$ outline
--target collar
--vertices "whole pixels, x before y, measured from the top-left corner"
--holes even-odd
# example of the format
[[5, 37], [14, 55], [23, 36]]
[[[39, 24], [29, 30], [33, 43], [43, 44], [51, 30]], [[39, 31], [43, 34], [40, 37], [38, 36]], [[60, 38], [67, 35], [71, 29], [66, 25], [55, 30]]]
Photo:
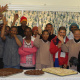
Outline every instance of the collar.
[[75, 40], [74, 38], [74, 40], [76, 43], [80, 43], [80, 38], [79, 40]]
[[63, 40], [64, 40], [65, 43], [66, 41], [66, 35]]
[[31, 41], [30, 43], [25, 42], [27, 41], [25, 39], [24, 41], [26, 45], [31, 45]]
[[14, 37], [12, 37], [9, 35], [7, 36], [11, 39], [14, 39]]
[[48, 41], [44, 42], [44, 41], [45, 40], [41, 39], [43, 43], [48, 43]]
[[70, 34], [73, 38], [74, 36], [72, 32], [71, 31]]

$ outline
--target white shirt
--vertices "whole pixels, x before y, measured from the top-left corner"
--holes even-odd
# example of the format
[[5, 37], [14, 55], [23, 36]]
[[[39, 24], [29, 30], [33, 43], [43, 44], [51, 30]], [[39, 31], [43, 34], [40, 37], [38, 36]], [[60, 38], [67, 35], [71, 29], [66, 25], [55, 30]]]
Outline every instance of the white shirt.
[[[66, 53], [65, 52], [61, 52], [60, 57], [65, 57]], [[55, 58], [58, 58], [58, 51], [55, 55]], [[66, 37], [64, 37], [64, 43], [66, 41]]]
[[72, 32], [71, 31], [68, 37], [70, 39], [74, 39], [74, 36]]
[[[34, 41], [35, 39], [35, 37], [31, 36], [31, 40]], [[23, 39], [25, 38], [24, 36]]]

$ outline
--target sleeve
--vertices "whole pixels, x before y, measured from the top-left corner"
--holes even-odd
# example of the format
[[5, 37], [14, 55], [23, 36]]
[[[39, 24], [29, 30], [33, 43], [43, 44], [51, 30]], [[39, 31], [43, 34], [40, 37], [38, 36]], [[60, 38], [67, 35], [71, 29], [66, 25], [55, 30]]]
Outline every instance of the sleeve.
[[33, 53], [25, 52], [23, 49], [23, 47], [19, 47], [18, 51], [19, 55], [24, 56], [31, 54]]
[[20, 43], [23, 43], [23, 40], [22, 36], [18, 35], [17, 34], [18, 39], [22, 42]]
[[69, 52], [69, 51], [70, 39], [67, 43], [62, 45], [61, 48], [63, 52]]
[[35, 45], [38, 49], [39, 48], [40, 42], [40, 37], [41, 36], [37, 35], [36, 40], [35, 38], [33, 45], [34, 43], [34, 47]]
[[63, 63], [67, 65], [68, 63], [68, 53], [66, 53], [65, 62]]
[[59, 49], [53, 42], [53, 40], [52, 39], [50, 45], [50, 49], [49, 49], [51, 54], [55, 54]]
[[37, 52], [37, 48], [34, 46], [31, 48], [23, 48], [24, 51], [30, 53], [36, 53]]

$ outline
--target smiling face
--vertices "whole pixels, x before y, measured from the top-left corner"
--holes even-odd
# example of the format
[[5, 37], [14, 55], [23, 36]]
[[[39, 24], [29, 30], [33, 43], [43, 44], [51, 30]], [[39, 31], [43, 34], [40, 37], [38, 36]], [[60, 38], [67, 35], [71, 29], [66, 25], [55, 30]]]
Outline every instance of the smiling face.
[[74, 31], [73, 35], [74, 33], [74, 38], [75, 40], [79, 40], [80, 38], [80, 30], [78, 30]]
[[64, 38], [66, 35], [66, 31], [65, 30], [61, 30], [57, 33]]
[[8, 35], [10, 31], [10, 28], [7, 26], [6, 25], [5, 31], [5, 35]]
[[72, 33], [75, 29], [78, 29], [77, 26], [72, 26], [71, 29]]
[[12, 29], [11, 27], [10, 34], [13, 38], [13, 35], [17, 35], [17, 28], [13, 27]]
[[46, 41], [48, 40], [49, 34], [47, 31], [44, 31], [42, 34], [42, 39]]

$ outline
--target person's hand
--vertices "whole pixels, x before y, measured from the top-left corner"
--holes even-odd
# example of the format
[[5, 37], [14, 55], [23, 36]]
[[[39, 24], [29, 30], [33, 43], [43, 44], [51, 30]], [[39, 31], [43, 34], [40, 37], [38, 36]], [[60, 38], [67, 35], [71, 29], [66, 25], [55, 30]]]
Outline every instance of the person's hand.
[[57, 47], [58, 45], [58, 48], [61, 48], [62, 43], [58, 43]]
[[7, 25], [6, 17], [3, 16], [3, 21], [4, 25]]
[[63, 37], [58, 34], [58, 36], [57, 36], [60, 41], [63, 42]]
[[1, 6], [0, 4], [0, 12], [1, 14], [6, 11], [7, 11], [8, 7], [7, 3], [5, 6]]
[[0, 21], [3, 17], [3, 14], [0, 13]]
[[65, 65], [64, 63], [63, 68], [65, 68], [66, 70], [67, 66], [66, 63]]
[[16, 38], [17, 37], [16, 34], [13, 34], [13, 37]]
[[42, 30], [40, 26], [38, 28], [38, 33], [41, 34], [42, 34]]
[[14, 14], [14, 20], [16, 21], [18, 18], [18, 14]]

